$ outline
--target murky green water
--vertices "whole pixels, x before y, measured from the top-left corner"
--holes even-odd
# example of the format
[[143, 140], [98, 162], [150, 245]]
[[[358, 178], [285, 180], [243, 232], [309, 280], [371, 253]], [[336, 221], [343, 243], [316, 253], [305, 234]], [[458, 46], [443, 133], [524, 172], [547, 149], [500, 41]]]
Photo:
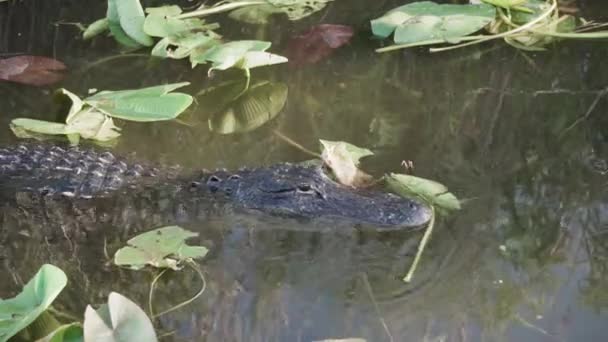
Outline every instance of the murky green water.
[[[222, 20], [226, 37], [272, 40], [274, 52], [283, 53], [289, 37], [319, 22], [353, 25], [357, 31], [352, 43], [318, 64], [303, 67], [277, 66], [253, 71], [253, 79], [286, 83], [289, 92], [287, 105], [275, 120], [251, 133], [224, 136], [210, 133], [206, 125], [207, 111], [199, 105], [186, 115], [201, 122], [193, 127], [175, 123], [125, 125], [116, 153], [134, 153], [143, 160], [205, 168], [250, 166], [309, 159], [307, 155], [278, 138], [272, 131], [279, 131], [309, 148], [317, 149], [318, 139], [341, 140], [372, 148], [377, 155], [365, 162], [366, 169], [376, 173], [401, 170], [401, 160], [413, 160], [416, 174], [441, 181], [466, 202], [463, 210], [440, 221], [413, 285], [404, 285], [400, 280], [412, 259], [420, 233], [373, 234], [357, 232], [346, 224], [336, 223], [335, 231], [318, 233], [298, 230], [314, 223], [267, 217], [229, 216], [187, 226], [201, 233], [200, 242], [210, 248], [211, 254], [202, 265], [209, 287], [200, 299], [177, 312], [162, 317], [157, 325], [160, 331], [175, 331], [166, 340], [247, 341], [311, 341], [329, 338], [361, 337], [371, 341], [604, 341], [608, 335], [608, 192], [608, 96], [601, 95], [608, 85], [607, 48], [605, 43], [563, 43], [546, 53], [525, 54], [500, 43], [430, 55], [419, 49], [379, 55], [372, 50], [380, 43], [369, 39], [368, 20], [400, 3], [391, 1], [336, 1], [325, 12], [295, 24], [278, 20], [263, 30]], [[209, 80], [203, 67], [192, 70], [186, 62], [170, 61], [157, 62], [138, 56], [106, 59], [119, 53], [110, 39], [81, 42], [76, 29], [55, 22], [91, 22], [105, 13], [104, 1], [27, 1], [0, 3], [0, 54], [23, 53], [51, 56], [67, 63], [71, 74], [57, 86], [85, 95], [88, 89], [118, 89], [184, 81], [193, 83], [186, 91], [193, 94], [208, 86], [237, 76], [227, 72]], [[24, 237], [2, 243], [4, 281], [0, 281], [2, 296], [14, 294], [42, 263], [51, 262], [68, 271], [71, 282], [57, 306], [80, 315], [87, 303], [102, 303], [110, 290], [117, 290], [145, 306], [151, 274], [118, 270], [105, 264], [103, 240], [83, 243], [47, 242]], [[51, 90], [0, 82], [0, 143], [15, 143], [7, 124], [15, 117], [55, 118]], [[162, 280], [155, 303], [161, 310], [190, 296], [201, 287], [196, 275], [185, 271]], [[600, 2], [580, 1], [580, 6], [588, 19], [608, 19], [608, 7]], [[112, 254], [120, 240], [107, 247]], [[129, 233], [117, 235], [125, 242]], [[12, 228], [0, 226], [0, 233]]]

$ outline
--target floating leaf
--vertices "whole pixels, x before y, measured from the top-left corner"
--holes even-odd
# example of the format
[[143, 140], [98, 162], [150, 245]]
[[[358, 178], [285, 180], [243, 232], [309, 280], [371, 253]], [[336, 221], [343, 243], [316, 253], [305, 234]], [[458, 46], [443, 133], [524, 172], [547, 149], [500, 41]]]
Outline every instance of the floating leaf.
[[341, 184], [354, 187], [365, 187], [371, 183], [372, 177], [358, 168], [360, 159], [366, 156], [373, 155], [373, 152], [367, 149], [358, 147], [354, 145], [345, 142], [335, 141], [320, 140], [323, 148], [322, 154], [322, 158], [325, 163], [332, 171], [336, 178]]
[[84, 341], [121, 342], [135, 342], [142, 341], [151, 342], [158, 341], [152, 324], [150, 320], [142, 309], [127, 298], [115, 292], [109, 294], [108, 303], [96, 311], [89, 305], [86, 309], [85, 313], [84, 330]]
[[244, 54], [242, 61], [239, 63], [238, 67], [244, 69], [250, 69], [262, 66], [267, 66], [271, 65], [284, 63], [288, 61], [288, 59], [282, 56], [266, 52], [256, 51], [250, 51]]
[[394, 41], [399, 44], [407, 44], [439, 39], [448, 42], [457, 42], [460, 37], [476, 32], [495, 19], [495, 8], [489, 4], [469, 5], [438, 4], [428, 1], [422, 1], [409, 4], [393, 9], [380, 18], [371, 21], [372, 31], [374, 35], [384, 38], [395, 32]]
[[146, 33], [151, 36], [164, 38], [194, 30], [204, 30], [206, 27], [205, 21], [200, 19], [184, 19], [184, 20], [176, 18], [181, 12], [180, 7], [175, 5], [152, 8], [147, 8], [145, 11], [149, 13], [145, 20], [143, 28]]
[[315, 63], [327, 57], [337, 49], [342, 46], [348, 43], [354, 34], [353, 28], [349, 26], [328, 24], [323, 24], [312, 27], [307, 31], [290, 39], [287, 50], [287, 54], [291, 63], [298, 65]]
[[67, 129], [65, 124], [40, 120], [23, 118], [12, 119], [11, 123], [12, 129], [21, 129], [32, 132], [41, 134], [52, 135], [63, 135], [69, 133]]
[[69, 100], [70, 100], [72, 104], [70, 107], [68, 114], [66, 118], [66, 123], [69, 123], [75, 115], [81, 111], [84, 105], [84, 103], [78, 96], [64, 88], [60, 88], [62, 89], [57, 90], [56, 94], [59, 95], [67, 96]]
[[235, 68], [248, 69], [260, 66], [282, 63], [288, 61], [284, 57], [267, 53], [255, 53], [265, 51], [271, 46], [270, 42], [251, 40], [243, 40], [241, 41], [235, 41], [215, 46], [195, 58], [191, 59], [193, 66], [198, 63], [212, 62], [212, 65], [209, 71], [216, 70], [225, 70], [229, 68]]
[[102, 18], [92, 23], [87, 27], [83, 33], [83, 40], [87, 40], [92, 38], [108, 30], [109, 30], [109, 22], [107, 18]]
[[57, 60], [51, 58], [38, 56], [28, 56], [24, 55], [4, 59], [0, 59], [0, 80], [10, 81], [28, 85], [41, 86], [52, 84], [61, 81], [64, 77], [63, 72], [66, 68], [65, 64]]
[[459, 200], [454, 195], [448, 191], [447, 187], [442, 184], [435, 181], [409, 175], [391, 173], [386, 179], [389, 188], [393, 191], [405, 197], [410, 196], [416, 196], [423, 199], [430, 204], [436, 206], [441, 209], [450, 210], [458, 210], [461, 208]]
[[283, 13], [285, 12], [281, 9], [269, 4], [260, 4], [262, 5], [249, 6], [237, 9], [230, 12], [229, 17], [235, 20], [250, 24], [256, 24], [260, 25], [267, 24], [271, 15], [278, 13]]
[[146, 34], [143, 29], [145, 18], [144, 12], [139, 0], [108, 0], [108, 3], [114, 3], [117, 15], [122, 29], [131, 39], [144, 46], [150, 46], [154, 43], [151, 37]]
[[124, 30], [121, 25], [120, 18], [117, 7], [117, 0], [108, 0], [108, 6], [106, 18], [108, 19], [108, 24], [110, 31], [116, 40], [116, 41], [125, 46], [131, 48], [138, 48], [143, 46], [135, 40], [130, 37]]
[[117, 251], [114, 257], [114, 264], [121, 266], [126, 266], [132, 269], [138, 270], [148, 265], [159, 268], [170, 268], [176, 270], [180, 269], [183, 261], [195, 258], [201, 258], [205, 256], [208, 250], [204, 247], [200, 246], [190, 246], [185, 243], [187, 239], [198, 236], [198, 234], [183, 229], [177, 226], [169, 226], [150, 231], [139, 235], [131, 239], [127, 243], [129, 246], [124, 247]]
[[84, 333], [82, 325], [79, 323], [72, 323], [70, 324], [62, 325], [50, 334], [44, 338], [37, 341], [38, 342], [84, 342]]
[[120, 136], [120, 129], [114, 125], [112, 118], [89, 107], [82, 111], [78, 112], [66, 126], [66, 134], [79, 134], [82, 138], [100, 141], [110, 141]]
[[174, 119], [192, 104], [193, 100], [192, 96], [182, 93], [171, 93], [172, 90], [188, 85], [188, 82], [177, 83], [138, 89], [115, 91], [104, 91], [83, 100], [87, 104], [110, 116], [126, 120], [143, 122], [169, 120]]
[[0, 341], [4, 342], [35, 321], [37, 317], [47, 309], [67, 284], [67, 278], [65, 274], [61, 269], [49, 264], [44, 264], [34, 277], [26, 284], [21, 292], [16, 297], [5, 300], [0, 300]]
[[521, 5], [526, 4], [528, 0], [480, 0], [483, 2], [499, 7], [503, 8], [507, 10], [514, 10], [523, 12], [532, 13], [532, 11], [526, 7], [521, 6]]
[[[212, 116], [209, 120], [209, 127], [211, 131], [222, 134], [241, 133], [253, 130], [261, 126], [275, 117], [283, 108], [287, 99], [288, 89], [286, 85], [282, 83], [263, 82], [252, 86], [224, 109]], [[218, 88], [220, 92], [226, 90], [230, 92], [233, 88], [228, 86], [224, 88]], [[213, 95], [214, 93], [210, 91], [209, 96], [217, 96], [221, 99], [222, 95]]]
[[[234, 10], [230, 14], [231, 18], [253, 24], [264, 24], [268, 22], [268, 17], [275, 13], [283, 13], [287, 15], [288, 19], [293, 21], [302, 19], [319, 11], [326, 7], [329, 2], [334, 0], [267, 0], [267, 4], [263, 4], [248, 6]], [[235, 3], [242, 2], [242, 0], [231, 0], [227, 2]]]
[[161, 39], [155, 46], [152, 51], [152, 55], [157, 57], [179, 59], [191, 56], [191, 60], [196, 58], [196, 56], [205, 52], [213, 46], [219, 44], [219, 36], [214, 35], [211, 31], [207, 32], [201, 32], [191, 33], [184, 35], [177, 35]]

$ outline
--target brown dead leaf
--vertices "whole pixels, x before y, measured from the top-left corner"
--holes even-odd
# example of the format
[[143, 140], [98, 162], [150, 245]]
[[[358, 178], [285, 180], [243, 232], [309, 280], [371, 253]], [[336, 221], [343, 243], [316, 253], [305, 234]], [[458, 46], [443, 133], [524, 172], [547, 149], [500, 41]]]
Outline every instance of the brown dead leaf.
[[61, 81], [64, 77], [63, 71], [66, 69], [66, 65], [59, 61], [48, 57], [22, 55], [4, 59], [0, 59], [0, 80], [10, 81], [29, 85], [42, 86], [52, 84]]

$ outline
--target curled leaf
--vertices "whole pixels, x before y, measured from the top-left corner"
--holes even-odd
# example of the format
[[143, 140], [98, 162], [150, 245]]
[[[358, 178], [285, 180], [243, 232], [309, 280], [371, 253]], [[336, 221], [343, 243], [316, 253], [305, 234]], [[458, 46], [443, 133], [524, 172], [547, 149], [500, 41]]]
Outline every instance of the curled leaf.
[[364, 157], [373, 155], [373, 152], [367, 149], [358, 147], [354, 145], [345, 142], [320, 140], [323, 148], [322, 158], [325, 163], [332, 171], [338, 182], [344, 185], [355, 187], [365, 187], [370, 185], [374, 179], [371, 176], [359, 169], [359, 160]]

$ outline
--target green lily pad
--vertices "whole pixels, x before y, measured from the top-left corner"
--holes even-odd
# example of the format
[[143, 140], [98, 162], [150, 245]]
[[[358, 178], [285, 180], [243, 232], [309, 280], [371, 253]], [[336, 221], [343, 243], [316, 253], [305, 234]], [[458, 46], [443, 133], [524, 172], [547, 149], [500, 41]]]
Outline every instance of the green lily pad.
[[154, 342], [158, 340], [152, 324], [149, 318], [141, 308], [127, 298], [113, 291], [109, 296], [107, 305], [101, 306], [98, 310], [94, 310], [90, 305], [86, 307], [84, 326], [84, 341], [115, 342], [132, 342], [139, 341]]
[[[315, 13], [326, 7], [331, 0], [266, 0], [267, 4], [252, 5], [237, 9], [231, 12], [229, 16], [234, 19], [253, 24], [264, 24], [268, 22], [268, 17], [273, 14], [278, 13], [282, 13], [286, 15], [288, 19], [293, 21], [302, 19]], [[227, 2], [239, 3], [242, 0], [231, 0]]]
[[207, 248], [200, 246], [190, 246], [185, 243], [187, 239], [198, 236], [198, 234], [183, 229], [177, 226], [169, 226], [150, 231], [139, 235], [131, 239], [127, 242], [128, 246], [124, 247], [117, 251], [114, 257], [114, 263], [119, 266], [125, 266], [137, 270], [142, 268], [148, 265], [159, 268], [170, 268], [176, 270], [181, 269], [181, 263], [191, 259], [204, 257], [208, 251]]
[[120, 25], [123, 30], [131, 39], [144, 46], [150, 46], [154, 43], [151, 37], [145, 33], [143, 27], [145, 19], [145, 15], [139, 0], [108, 0], [108, 4], [113, 3], [119, 20]]
[[182, 13], [180, 7], [173, 5], [154, 8], [146, 8], [148, 15], [145, 20], [143, 28], [146, 34], [151, 36], [164, 38], [187, 32], [201, 32], [206, 30], [211, 26], [204, 21], [205, 20], [195, 18], [189, 19], [178, 19], [177, 16]]
[[203, 54], [191, 60], [192, 64], [211, 62], [212, 65], [209, 71], [216, 70], [225, 70], [229, 68], [233, 68], [250, 69], [256, 67], [281, 63], [287, 62], [287, 58], [269, 53], [260, 54], [259, 52], [263, 52], [271, 46], [270, 42], [251, 40], [244, 40], [240, 41], [234, 41], [219, 45], [213, 47]]
[[0, 300], [0, 341], [4, 342], [35, 321], [37, 317], [47, 309], [67, 284], [67, 278], [65, 274], [61, 269], [49, 264], [44, 264], [34, 277], [26, 284], [21, 292], [16, 297], [5, 300]]
[[431, 205], [437, 206], [438, 208], [446, 210], [457, 210], [461, 209], [460, 202], [452, 193], [448, 191], [447, 187], [442, 184], [435, 181], [409, 175], [391, 173], [386, 179], [389, 189], [404, 197], [413, 196], [419, 197]]
[[19, 118], [11, 120], [11, 128], [13, 131], [18, 130], [23, 130], [35, 133], [49, 135], [62, 135], [69, 134], [66, 125], [62, 123], [50, 122], [41, 120], [24, 118]]
[[474, 33], [493, 21], [497, 13], [493, 6], [485, 3], [476, 5], [460, 5], [446, 4], [440, 5], [430, 1], [423, 1], [409, 4], [393, 9], [381, 17], [371, 21], [372, 31], [374, 35], [385, 38], [394, 32], [394, 42], [400, 44], [409, 44], [423, 41], [440, 39], [449, 42], [457, 42], [459, 38]]
[[108, 0], [108, 6], [106, 18], [107, 18], [108, 22], [109, 29], [116, 41], [121, 44], [129, 48], [135, 49], [143, 46], [135, 40], [130, 37], [123, 29], [121, 25], [116, 3], [117, 0]]
[[110, 116], [126, 120], [142, 122], [169, 120], [174, 119], [192, 104], [193, 100], [192, 96], [182, 93], [171, 93], [171, 91], [189, 84], [187, 81], [181, 83], [177, 83], [138, 89], [115, 91], [104, 91], [90, 97], [84, 99], [85, 103]]

